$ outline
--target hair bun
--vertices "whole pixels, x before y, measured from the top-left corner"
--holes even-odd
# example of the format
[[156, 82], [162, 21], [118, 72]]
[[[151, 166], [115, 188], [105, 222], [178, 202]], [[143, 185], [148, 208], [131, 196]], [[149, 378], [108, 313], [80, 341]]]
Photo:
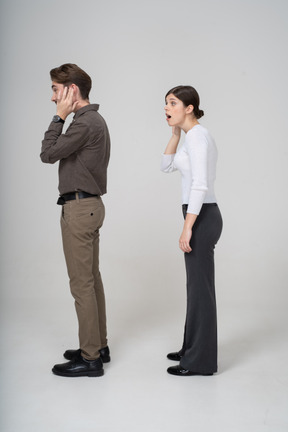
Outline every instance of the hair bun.
[[199, 119], [204, 116], [204, 111], [200, 109], [199, 108], [197, 115], [198, 113], [197, 118]]

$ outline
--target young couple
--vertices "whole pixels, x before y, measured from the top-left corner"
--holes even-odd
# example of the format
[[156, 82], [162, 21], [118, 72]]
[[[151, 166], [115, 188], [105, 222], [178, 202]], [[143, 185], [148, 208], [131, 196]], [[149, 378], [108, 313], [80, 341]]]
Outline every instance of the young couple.
[[[110, 153], [110, 141], [109, 132], [105, 121], [98, 111], [99, 105], [90, 103], [89, 98], [92, 82], [88, 74], [76, 65], [68, 63], [51, 70], [50, 75], [52, 82], [52, 100], [56, 105], [56, 113], [45, 134], [40, 155], [42, 162], [52, 164], [59, 161], [59, 197], [58, 202], [61, 206], [61, 228], [64, 253], [79, 325], [79, 349], [65, 351], [64, 356], [69, 362], [55, 365], [52, 370], [54, 374], [67, 377], [87, 376], [95, 377], [104, 375], [103, 363], [111, 361], [107, 338], [105, 298], [99, 267], [99, 231], [104, 221], [105, 211], [101, 196], [106, 193], [107, 171]], [[178, 86], [167, 92], [165, 109], [167, 122], [172, 128], [172, 136], [162, 157], [162, 170], [168, 173], [179, 169], [182, 177], [182, 196], [184, 223], [178, 246], [184, 253], [187, 278], [187, 310], [183, 345], [180, 351], [168, 354], [168, 358], [180, 364], [168, 368], [168, 373], [179, 376], [202, 375], [213, 375], [217, 370], [217, 328], [214, 274], [214, 248], [222, 231], [222, 220], [214, 192], [214, 184], [216, 173], [217, 150], [213, 139], [208, 131], [197, 121], [205, 114], [199, 107], [199, 95], [192, 86]], [[73, 111], [74, 117], [66, 132], [62, 133], [65, 120]], [[177, 150], [182, 130], [186, 134], [184, 144]]]

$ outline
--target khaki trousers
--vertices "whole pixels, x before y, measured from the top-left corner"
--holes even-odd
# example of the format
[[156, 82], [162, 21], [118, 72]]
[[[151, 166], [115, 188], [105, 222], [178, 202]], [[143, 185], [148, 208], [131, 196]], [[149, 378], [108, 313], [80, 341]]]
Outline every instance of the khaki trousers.
[[91, 360], [98, 358], [100, 349], [107, 346], [106, 312], [104, 291], [101, 276], [99, 269], [99, 230], [103, 223], [105, 215], [105, 209], [102, 201], [100, 197], [95, 197], [80, 199], [77, 194], [77, 199], [66, 202], [62, 207], [61, 224], [63, 247], [70, 283], [70, 287], [72, 295], [75, 301], [75, 307], [77, 315], [79, 327], [79, 343], [84, 359]]

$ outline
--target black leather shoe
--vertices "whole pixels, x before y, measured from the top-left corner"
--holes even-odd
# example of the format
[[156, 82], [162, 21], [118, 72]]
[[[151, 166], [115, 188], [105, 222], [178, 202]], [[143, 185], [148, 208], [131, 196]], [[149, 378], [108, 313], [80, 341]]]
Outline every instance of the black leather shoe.
[[70, 360], [72, 360], [78, 358], [80, 355], [81, 357], [81, 349], [74, 350], [70, 349], [72, 350], [66, 350], [63, 355], [65, 359]]
[[183, 356], [183, 353], [181, 349], [180, 351], [176, 352], [174, 352], [167, 354], [167, 358], [170, 360], [177, 361], [179, 362]]
[[[68, 350], [62, 355], [68, 360], [72, 360], [78, 358], [81, 354], [81, 350], [79, 349], [77, 350]], [[108, 346], [99, 350], [100, 356], [102, 360], [103, 363], [107, 363], [111, 360], [109, 347]]]
[[100, 356], [102, 360], [103, 363], [107, 363], [111, 361], [110, 352], [108, 345], [107, 347], [105, 347], [99, 350]]
[[180, 376], [196, 376], [194, 375], [210, 376], [214, 374], [212, 373], [203, 373], [195, 372], [188, 370], [184, 369], [181, 365], [176, 365], [178, 366], [173, 366], [168, 368], [167, 371], [170, 374]]
[[60, 376], [71, 377], [81, 377], [79, 376], [97, 377], [102, 376], [104, 373], [103, 367], [103, 363], [100, 357], [98, 359], [89, 361], [85, 359], [80, 355], [79, 357], [66, 363], [55, 365], [52, 370], [53, 373]]

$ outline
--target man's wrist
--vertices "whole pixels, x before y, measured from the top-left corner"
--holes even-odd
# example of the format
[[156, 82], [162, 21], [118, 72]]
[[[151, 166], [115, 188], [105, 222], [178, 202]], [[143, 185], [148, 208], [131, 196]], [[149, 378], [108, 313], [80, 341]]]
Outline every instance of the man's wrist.
[[66, 116], [63, 112], [59, 111], [56, 111], [56, 115], [57, 115], [62, 119], [65, 121], [68, 115], [66, 113]]
[[54, 117], [53, 115], [53, 122], [57, 123], [61, 123], [63, 124], [65, 123], [65, 119], [61, 118], [63, 117], [58, 114], [57, 113]]

